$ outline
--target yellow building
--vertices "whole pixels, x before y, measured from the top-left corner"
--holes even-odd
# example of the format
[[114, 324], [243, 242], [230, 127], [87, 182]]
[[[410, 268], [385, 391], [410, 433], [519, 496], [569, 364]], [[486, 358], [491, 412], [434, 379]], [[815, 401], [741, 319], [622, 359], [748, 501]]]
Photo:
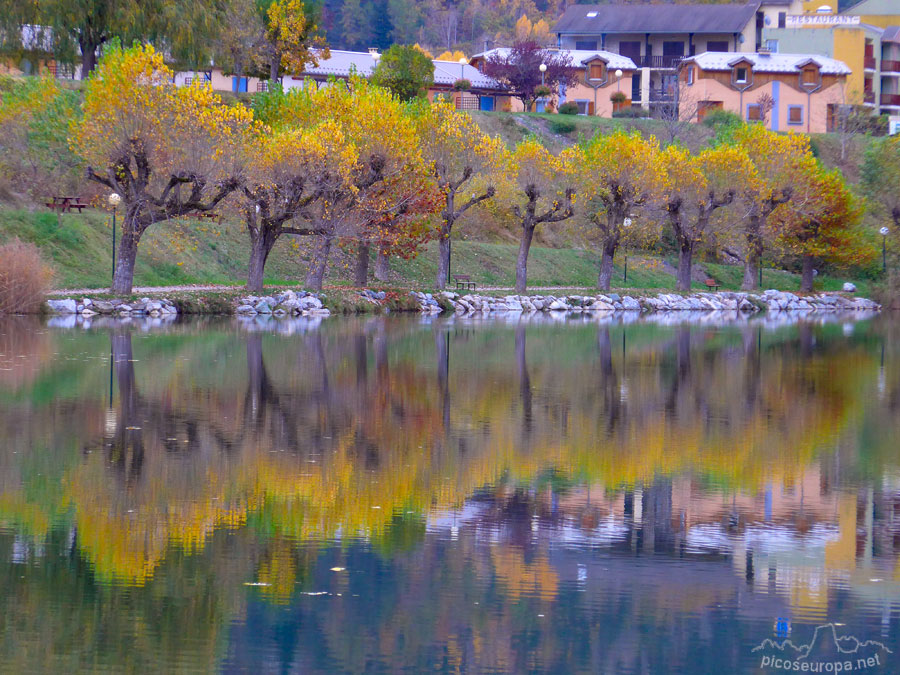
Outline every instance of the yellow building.
[[849, 66], [853, 73], [847, 79], [844, 104], [864, 104], [879, 112], [892, 115], [900, 115], [900, 3], [896, 0], [864, 0], [841, 12], [837, 12], [837, 0], [806, 0], [800, 3], [792, 3], [788, 14], [782, 26], [765, 28], [763, 33], [766, 44], [772, 51], [791, 52], [801, 51], [825, 55], [841, 61]]

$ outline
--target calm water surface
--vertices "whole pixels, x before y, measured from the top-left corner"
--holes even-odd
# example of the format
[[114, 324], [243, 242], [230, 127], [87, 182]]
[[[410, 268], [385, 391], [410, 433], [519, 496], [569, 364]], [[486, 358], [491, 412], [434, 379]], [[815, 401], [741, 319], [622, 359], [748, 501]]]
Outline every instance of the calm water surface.
[[[809, 644], [817, 626], [828, 625], [815, 646], [860, 672], [900, 672], [900, 320], [882, 317], [866, 320], [657, 323], [586, 320], [540, 322], [383, 318], [259, 323], [211, 322], [55, 325], [15, 318], [0, 323], [0, 672], [468, 672], [715, 673], [758, 672], [770, 640]], [[869, 666], [834, 635], [876, 641], [877, 665]]]

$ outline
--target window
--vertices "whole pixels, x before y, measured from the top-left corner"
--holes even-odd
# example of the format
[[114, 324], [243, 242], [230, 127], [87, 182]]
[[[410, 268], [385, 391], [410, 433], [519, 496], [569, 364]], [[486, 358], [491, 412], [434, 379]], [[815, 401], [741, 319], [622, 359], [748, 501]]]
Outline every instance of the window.
[[747, 109], [747, 121], [762, 121], [762, 110], [760, 104], [748, 104]]
[[585, 100], [577, 100], [576, 103], [578, 107], [578, 115], [586, 115], [590, 114], [589, 106], [592, 102]]
[[799, 125], [803, 124], [803, 105], [789, 105], [787, 113], [787, 122], [791, 125]]
[[686, 83], [691, 86], [694, 82], [694, 67], [692, 66], [687, 68], [686, 79]]
[[604, 80], [604, 65], [601, 63], [592, 63], [590, 65], [589, 78], [592, 80]]
[[778, 53], [778, 39], [767, 39], [766, 42], [766, 48], [772, 53]]
[[818, 83], [818, 74], [815, 68], [808, 67], [803, 69], [802, 74], [802, 78], [801, 82], [805, 85], [814, 85]]
[[786, 26], [786, 19], [787, 13], [785, 12], [779, 12], [778, 15], [778, 28], [785, 28]]
[[726, 52], [730, 51], [728, 41], [707, 41], [707, 51], [714, 52]]
[[739, 84], [747, 84], [748, 70], [746, 67], [739, 67], [735, 69], [735, 82]]
[[575, 40], [575, 50], [592, 51], [597, 51], [597, 40]]

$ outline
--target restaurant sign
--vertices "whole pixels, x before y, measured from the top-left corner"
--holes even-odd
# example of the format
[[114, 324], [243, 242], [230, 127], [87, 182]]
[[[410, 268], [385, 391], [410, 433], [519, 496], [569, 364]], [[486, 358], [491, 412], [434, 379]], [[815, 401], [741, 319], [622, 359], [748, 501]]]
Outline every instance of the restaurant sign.
[[807, 15], [788, 15], [786, 18], [786, 28], [815, 27], [855, 26], [860, 24], [860, 16], [839, 15], [827, 14], [811, 14]]

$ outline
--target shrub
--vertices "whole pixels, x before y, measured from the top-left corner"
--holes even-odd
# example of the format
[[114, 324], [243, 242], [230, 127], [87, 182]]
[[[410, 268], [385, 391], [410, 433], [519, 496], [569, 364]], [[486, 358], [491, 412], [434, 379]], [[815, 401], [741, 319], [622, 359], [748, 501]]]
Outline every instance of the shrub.
[[469, 91], [471, 88], [471, 82], [465, 78], [461, 78], [456, 80], [453, 84], [453, 89], [457, 91]]
[[644, 108], [638, 107], [629, 107], [613, 112], [612, 117], [615, 118], [627, 118], [631, 119], [640, 118], [646, 118], [650, 116], [650, 112]]
[[571, 102], [566, 102], [560, 105], [558, 109], [558, 113], [562, 115], [578, 115], [578, 106], [576, 102], [569, 101]]
[[0, 314], [21, 313], [35, 313], [40, 311], [52, 279], [52, 270], [42, 259], [37, 246], [14, 239], [0, 247]]
[[534, 88], [534, 95], [538, 98], [544, 98], [549, 97], [552, 93], [551, 87], [544, 85], [540, 85]]
[[553, 119], [548, 122], [549, 128], [553, 134], [564, 135], [569, 134], [575, 131], [576, 125], [574, 121], [569, 119]]
[[626, 93], [619, 91], [615, 91], [610, 96], [610, 100], [615, 104], [623, 104], [627, 99]]
[[739, 126], [744, 123], [740, 116], [735, 113], [722, 109], [714, 109], [707, 113], [702, 120], [702, 124], [713, 129], [717, 129], [720, 127], [730, 127]]

